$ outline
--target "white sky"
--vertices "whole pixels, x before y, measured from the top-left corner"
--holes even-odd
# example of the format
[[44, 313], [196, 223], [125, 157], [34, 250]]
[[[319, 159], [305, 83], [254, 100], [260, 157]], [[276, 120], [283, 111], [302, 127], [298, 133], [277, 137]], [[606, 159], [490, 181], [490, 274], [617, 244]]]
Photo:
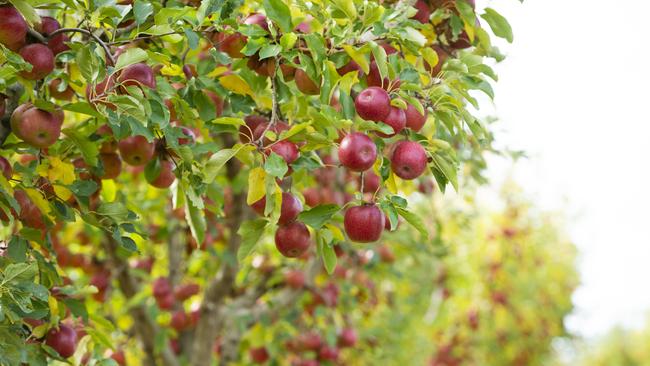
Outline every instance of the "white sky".
[[568, 321], [569, 330], [589, 338], [602, 334], [616, 324], [632, 327], [642, 326], [650, 306], [650, 226], [648, 210], [650, 206], [650, 115], [650, 57], [650, 0], [526, 0], [523, 5], [515, 0], [492, 0], [478, 3], [493, 7], [506, 16], [514, 27], [515, 43], [501, 47], [509, 59], [496, 67], [500, 80], [495, 86], [496, 96], [494, 113], [500, 118], [498, 141], [500, 145], [526, 150], [531, 158], [518, 164], [513, 172], [505, 162], [494, 161], [491, 170], [493, 184], [496, 188], [510, 174], [540, 206], [546, 209], [564, 209], [572, 219], [569, 224], [571, 236], [581, 250], [579, 266], [583, 283], [574, 296], [577, 311]]

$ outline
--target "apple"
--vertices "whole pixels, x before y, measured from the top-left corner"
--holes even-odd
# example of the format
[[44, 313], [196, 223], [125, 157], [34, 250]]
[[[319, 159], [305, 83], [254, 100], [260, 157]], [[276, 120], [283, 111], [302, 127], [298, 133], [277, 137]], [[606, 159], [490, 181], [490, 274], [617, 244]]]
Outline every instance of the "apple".
[[183, 310], [176, 310], [172, 315], [170, 322], [170, 326], [178, 332], [185, 330], [190, 324], [191, 320], [187, 313]]
[[386, 90], [398, 89], [401, 83], [400, 78], [396, 78], [392, 83], [388, 77], [381, 78], [381, 73], [380, 75], [379, 69], [375, 60], [372, 60], [369, 67], [369, 72], [366, 77], [366, 82], [369, 87], [379, 87]]
[[324, 345], [319, 351], [318, 355], [318, 359], [322, 361], [329, 361], [333, 362], [337, 361], [337, 360], [339, 356], [339, 351], [337, 347], [330, 346], [328, 345]]
[[127, 366], [125, 354], [123, 350], [118, 350], [110, 353], [110, 358], [114, 360], [119, 366]]
[[243, 24], [250, 25], [257, 25], [261, 27], [263, 29], [268, 32], [269, 31], [269, 27], [266, 16], [264, 14], [258, 13], [253, 13], [244, 19]]
[[299, 156], [299, 150], [296, 144], [286, 140], [282, 140], [272, 144], [270, 147], [270, 150], [283, 158], [287, 164], [293, 163]]
[[320, 84], [315, 83], [308, 75], [305, 71], [301, 69], [296, 69], [294, 76], [294, 80], [299, 90], [303, 93], [307, 95], [318, 95], [320, 92]]
[[391, 106], [390, 112], [382, 122], [392, 127], [394, 132], [391, 134], [385, 134], [381, 132], [377, 132], [377, 135], [386, 138], [394, 136], [403, 130], [406, 125], [406, 115], [405, 110], [395, 107]]
[[412, 105], [408, 104], [405, 111], [406, 123], [406, 127], [407, 127], [416, 132], [420, 131], [424, 125], [426, 121], [427, 117], [427, 112], [428, 111], [424, 110], [424, 114], [420, 114], [418, 110]]
[[382, 262], [389, 263], [393, 263], [395, 260], [395, 256], [392, 250], [386, 245], [382, 245], [377, 248], [377, 252]]
[[121, 172], [121, 168], [122, 162], [118, 154], [114, 153], [101, 153], [99, 156], [101, 162], [104, 169], [104, 173], [101, 178], [106, 180], [110, 179], [114, 179], [118, 177]]
[[193, 64], [184, 64], [182, 68], [184, 74], [187, 79], [189, 80], [193, 78], [198, 76], [198, 73], [195, 65]]
[[256, 72], [259, 76], [269, 77], [275, 75], [275, 70], [276, 64], [274, 58], [266, 58], [260, 61], [258, 53], [250, 56], [247, 62], [247, 67], [252, 70]]
[[46, 340], [45, 343], [50, 347], [57, 351], [61, 357], [66, 358], [71, 357], [74, 353], [76, 349], [77, 337], [76, 331], [71, 327], [64, 324], [59, 324], [59, 329], [54, 328], [50, 329], [46, 336]]
[[96, 129], [96, 134], [104, 138], [104, 141], [100, 147], [100, 153], [112, 153], [118, 150], [118, 144], [113, 137], [113, 132], [109, 125], [105, 124]]
[[366, 120], [379, 121], [383, 121], [391, 111], [390, 98], [387, 92], [383, 89], [379, 87], [369, 87], [359, 93], [355, 100], [355, 108], [360, 117]]
[[6, 46], [14, 52], [21, 48], [25, 42], [28, 26], [25, 20], [22, 16], [13, 6], [6, 5], [4, 6], [0, 6], [0, 42]]
[[177, 177], [173, 173], [175, 166], [173, 162], [169, 160], [164, 160], [160, 159], [160, 171], [157, 177], [148, 182], [154, 187], [162, 189], [166, 189], [170, 187]]
[[178, 286], [175, 290], [174, 293], [175, 298], [179, 301], [183, 301], [199, 293], [200, 291], [200, 286], [195, 283], [189, 283]]
[[196, 140], [196, 135], [193, 130], [187, 127], [181, 127], [182, 133], [187, 137], [182, 137], [178, 138], [178, 144], [181, 145], [189, 145], [193, 144]]
[[266, 117], [255, 115], [251, 115], [244, 118], [245, 125], [240, 126], [239, 131], [239, 138], [242, 143], [248, 143], [252, 142], [256, 140], [254, 133], [256, 131], [257, 127], [263, 124], [268, 125], [269, 121]]
[[12, 131], [15, 135], [30, 145], [37, 148], [47, 148], [56, 142], [59, 138], [63, 121], [63, 112], [59, 109], [54, 112], [50, 112], [34, 107], [31, 103], [23, 104], [16, 108], [12, 114], [10, 122]]
[[1, 156], [0, 157], [0, 171], [4, 177], [8, 180], [13, 176], [13, 172], [11, 164], [7, 159]]
[[304, 287], [306, 280], [304, 272], [297, 269], [293, 269], [286, 272], [284, 276], [285, 283], [291, 288], [296, 289], [300, 289]]
[[[47, 229], [40, 210], [32, 201], [24, 190], [14, 190], [14, 196], [20, 208], [20, 213], [18, 216], [18, 218], [25, 226], [37, 229], [43, 230]], [[16, 216], [15, 212], [11, 212]]]
[[353, 171], [360, 172], [370, 169], [373, 165], [377, 157], [377, 147], [370, 137], [360, 132], [353, 132], [344, 137], [341, 142], [338, 151], [339, 160], [342, 165]]
[[245, 56], [240, 52], [246, 45], [247, 37], [239, 33], [235, 33], [229, 34], [223, 32], [219, 32], [215, 37], [216, 43], [220, 51], [226, 53], [232, 58], [242, 58]]
[[295, 221], [291, 223], [278, 228], [275, 235], [275, 245], [279, 252], [286, 257], [291, 258], [299, 257], [307, 251], [310, 245], [310, 234], [305, 224], [299, 221]]
[[347, 327], [342, 329], [338, 334], [337, 345], [342, 348], [347, 348], [355, 346], [358, 340], [358, 336], [356, 330], [352, 328]]
[[140, 87], [145, 86], [152, 89], [156, 89], [156, 82], [153, 69], [145, 63], [136, 63], [123, 69], [117, 79], [118, 83], [125, 87], [130, 86], [136, 86]]
[[85, 94], [87, 100], [93, 107], [97, 104], [102, 104], [111, 109], [116, 111], [116, 107], [114, 104], [106, 102], [105, 100], [108, 94], [112, 93], [115, 87], [115, 79], [113, 74], [103, 80], [99, 83], [94, 85], [90, 84], [87, 85]]
[[123, 160], [128, 164], [134, 166], [142, 166], [148, 163], [153, 158], [155, 151], [155, 144], [147, 141], [145, 137], [140, 135], [127, 137], [118, 143], [118, 149]]
[[48, 47], [42, 44], [35, 43], [27, 45], [21, 48], [19, 52], [20, 55], [24, 60], [32, 65], [32, 71], [21, 71], [20, 74], [23, 78], [31, 80], [38, 80], [42, 79], [53, 71], [55, 66], [54, 55]]
[[260, 364], [264, 363], [269, 360], [270, 356], [266, 348], [264, 347], [255, 347], [257, 348], [252, 348], [249, 350], [249, 354], [251, 359], [254, 363]]
[[[296, 196], [286, 192], [282, 192], [282, 196], [281, 213], [278, 222], [281, 225], [285, 225], [290, 223], [295, 220], [302, 211], [303, 208], [301, 203]], [[260, 215], [264, 217], [264, 213], [266, 202], [266, 196], [251, 205], [251, 207]]]
[[417, 12], [413, 17], [413, 19], [414, 19], [421, 23], [426, 24], [430, 21], [431, 10], [428, 3], [426, 1], [422, 0], [417, 0], [414, 6], [418, 11]]
[[[363, 193], [373, 193], [373, 194], [379, 190], [381, 182], [381, 178], [378, 175], [371, 171], [366, 171], [363, 176]], [[358, 180], [361, 181], [361, 178]]]
[[314, 331], [309, 332], [305, 333], [299, 335], [297, 341], [300, 349], [313, 351], [316, 352], [320, 349], [323, 344], [323, 339], [319, 334]]
[[[48, 39], [47, 45], [55, 56], [62, 52], [69, 50], [69, 47], [64, 43], [69, 41], [69, 37], [65, 33], [60, 33]], [[59, 22], [55, 19], [51, 17], [45, 16], [41, 18], [41, 22], [38, 31], [44, 35], [44, 36], [48, 36], [61, 27]]]
[[68, 85], [62, 90], [59, 90], [61, 84], [63, 80], [58, 78], [51, 81], [48, 85], [48, 89], [51, 97], [55, 98], [55, 99], [68, 101], [72, 100], [75, 94], [73, 89]]
[[291, 81], [295, 79], [295, 76], [296, 68], [289, 64], [283, 63], [279, 65], [281, 66], [280, 67], [284, 81]]
[[362, 243], [368, 243], [378, 241], [384, 229], [385, 221], [385, 215], [375, 204], [369, 203], [348, 208], [345, 213], [344, 218], [344, 226], [346, 234], [351, 241]]
[[[257, 126], [253, 132], [253, 142], [257, 141], [267, 132], [267, 128], [269, 123], [263, 123]], [[281, 121], [278, 121], [268, 129], [273, 132], [278, 136], [279, 136], [281, 132], [289, 130], [289, 126], [285, 122]], [[265, 137], [262, 140], [264, 147], [272, 142], [269, 138]]]
[[399, 141], [394, 147], [391, 158], [391, 170], [399, 177], [406, 180], [411, 180], [420, 176], [426, 170], [428, 160], [427, 155], [423, 147], [419, 143], [411, 141]]
[[172, 293], [172, 287], [168, 279], [164, 277], [158, 277], [153, 283], [152, 287], [153, 291], [153, 296], [157, 298], [161, 298], [166, 296]]

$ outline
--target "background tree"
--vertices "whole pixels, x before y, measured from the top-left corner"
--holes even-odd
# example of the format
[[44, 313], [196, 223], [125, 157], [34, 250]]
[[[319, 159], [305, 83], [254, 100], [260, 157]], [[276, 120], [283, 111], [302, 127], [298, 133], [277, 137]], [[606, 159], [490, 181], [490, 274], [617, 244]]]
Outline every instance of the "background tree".
[[[335, 275], [338, 259], [362, 265], [365, 259], [341, 243], [378, 242], [386, 230], [396, 231], [400, 218], [414, 227], [424, 242], [431, 239], [425, 220], [408, 206], [407, 195], [416, 188], [431, 194], [434, 178], [439, 189], [459, 188], [458, 170], [462, 165], [469, 181], [483, 182], [484, 152], [493, 151], [490, 126], [473, 116], [469, 107], [479, 108], [474, 92], [494, 96], [489, 81], [497, 79], [487, 61], [503, 59], [479, 21], [473, 1], [261, 1], [67, 1], [13, 0], [0, 6], [0, 116], [0, 169], [0, 215], [8, 241], [0, 259], [1, 333], [4, 343], [0, 363], [37, 365], [68, 358], [78, 364], [123, 363], [126, 348], [130, 363], [207, 365], [216, 353], [224, 364], [242, 361], [243, 340], [252, 344], [248, 357], [261, 363], [272, 354], [274, 362], [304, 365], [339, 362], [339, 349], [358, 344], [352, 321], [343, 317], [339, 328], [327, 334], [307, 332], [284, 348], [307, 352], [301, 356], [277, 358], [281, 349], [266, 349], [268, 324], [292, 326], [285, 314], [307, 292], [314, 319], [329, 320], [318, 313], [356, 294], [364, 300], [360, 310], [371, 313], [377, 295], [363, 273], [340, 284], [318, 278], [321, 269]], [[510, 25], [492, 8], [479, 12], [494, 34], [512, 41]], [[248, 333], [260, 329], [261, 337], [248, 339]]]

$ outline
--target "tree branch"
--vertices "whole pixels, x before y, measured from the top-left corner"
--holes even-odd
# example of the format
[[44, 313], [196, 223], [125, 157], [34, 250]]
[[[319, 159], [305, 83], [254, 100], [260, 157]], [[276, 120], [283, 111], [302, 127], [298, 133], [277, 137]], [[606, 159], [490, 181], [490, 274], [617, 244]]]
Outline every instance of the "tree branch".
[[100, 38], [90, 31], [85, 29], [79, 28], [60, 28], [48, 35], [48, 39], [50, 39], [56, 35], [63, 33], [81, 33], [86, 35], [92, 38], [96, 42], [103, 48], [110, 66], [115, 65], [115, 60], [109, 48], [106, 43], [101, 40]]
[[[129, 310], [134, 319], [134, 327], [139, 337], [144, 349], [146, 356], [146, 365], [157, 366], [155, 351], [155, 337], [160, 331], [154, 320], [150, 318], [148, 313], [142, 303], [134, 306]], [[128, 300], [138, 293], [138, 286], [136, 280], [131, 274], [127, 262], [117, 254], [117, 243], [111, 239], [105, 240], [105, 248], [113, 267], [116, 272], [120, 290]], [[168, 366], [180, 366], [170, 347], [164, 347], [161, 351], [161, 355], [163, 365]]]

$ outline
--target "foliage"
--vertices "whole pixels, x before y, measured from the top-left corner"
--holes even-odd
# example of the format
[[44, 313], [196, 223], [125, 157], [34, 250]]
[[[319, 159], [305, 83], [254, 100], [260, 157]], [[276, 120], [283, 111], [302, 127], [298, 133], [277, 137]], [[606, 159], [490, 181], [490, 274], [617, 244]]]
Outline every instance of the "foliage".
[[[498, 78], [488, 64], [504, 59], [477, 17], [486, 21], [494, 35], [513, 41], [510, 26], [493, 8], [475, 12], [473, 1], [371, 1], [351, 0], [177, 1], [81, 1], [13, 0], [1, 6], [0, 33], [0, 218], [8, 246], [0, 251], [0, 333], [3, 345], [0, 363], [37, 365], [70, 359], [76, 364], [107, 365], [121, 362], [122, 353], [126, 348], [129, 363], [206, 365], [216, 353], [224, 364], [241, 360], [240, 345], [263, 345], [277, 327], [299, 328], [286, 319], [270, 326], [271, 321], [307, 292], [317, 315], [339, 296], [348, 306], [363, 298], [360, 310], [370, 313], [377, 304], [365, 300], [374, 296], [364, 277], [334, 285], [319, 275], [322, 269], [333, 276], [342, 260], [362, 264], [363, 257], [340, 258], [342, 248], [348, 246], [342, 223], [347, 207], [373, 202], [382, 209], [380, 219], [394, 229], [400, 217], [425, 240], [442, 240], [405, 198], [417, 188], [430, 195], [434, 179], [439, 190], [462, 187], [459, 171], [467, 172], [467, 181], [483, 182], [484, 153], [493, 150], [490, 126], [472, 115], [471, 108], [479, 108], [476, 92], [494, 98], [491, 83]], [[336, 152], [350, 131], [368, 134], [378, 153], [364, 173], [336, 161]], [[400, 117], [363, 120], [363, 113], [377, 114], [384, 106], [375, 103], [365, 113], [356, 101], [360, 93], [373, 84], [391, 97], [385, 109]], [[304, 287], [283, 286], [287, 267], [301, 267], [307, 274]], [[67, 357], [57, 343], [66, 326], [75, 328], [74, 355]], [[335, 345], [336, 329], [331, 329], [317, 351], [320, 362], [335, 362], [322, 348]], [[396, 156], [392, 147], [405, 140], [413, 142], [404, 157]], [[282, 206], [296, 198], [292, 216]], [[268, 351], [275, 356], [281, 344], [274, 341]], [[424, 127], [413, 124], [422, 115]], [[302, 257], [290, 264], [286, 257]]]

